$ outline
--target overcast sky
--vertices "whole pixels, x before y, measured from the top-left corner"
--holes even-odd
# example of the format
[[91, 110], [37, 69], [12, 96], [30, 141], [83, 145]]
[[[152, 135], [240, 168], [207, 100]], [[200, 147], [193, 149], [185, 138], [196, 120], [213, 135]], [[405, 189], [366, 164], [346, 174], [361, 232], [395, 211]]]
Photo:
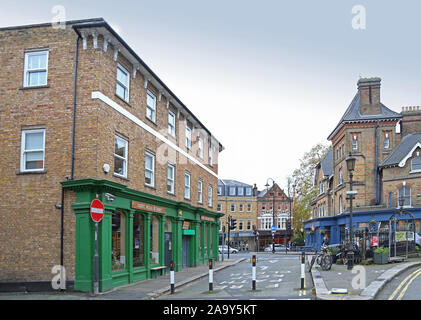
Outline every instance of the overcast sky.
[[[262, 190], [269, 176], [285, 188], [286, 178], [299, 164], [299, 159], [317, 142], [328, 143], [327, 138], [342, 116], [355, 94], [359, 77], [382, 77], [382, 103], [400, 113], [402, 106], [421, 105], [421, 49], [419, 16], [421, 12], [421, 1], [342, 0], [298, 1], [199, 0], [75, 1], [1, 1], [0, 10], [0, 27], [51, 22], [56, 15], [51, 9], [58, 4], [65, 8], [66, 20], [102, 17], [107, 21], [214, 135], [225, 147], [219, 158], [219, 176], [224, 179], [233, 179], [251, 184], [256, 183]], [[363, 5], [366, 14], [365, 29], [353, 29], [352, 20], [363, 27], [362, 11], [351, 12], [355, 5]]]

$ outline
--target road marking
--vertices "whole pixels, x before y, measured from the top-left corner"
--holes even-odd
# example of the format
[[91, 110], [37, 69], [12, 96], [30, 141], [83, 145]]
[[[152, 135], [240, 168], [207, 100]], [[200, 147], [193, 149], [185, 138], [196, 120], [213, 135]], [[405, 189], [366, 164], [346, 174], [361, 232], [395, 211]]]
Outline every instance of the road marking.
[[389, 296], [388, 300], [393, 300], [394, 298], [400, 290], [410, 278], [414, 276], [414, 278], [420, 274], [421, 273], [421, 269], [417, 269], [404, 279], [395, 290], [392, 294], [392, 295]]
[[401, 300], [405, 294], [409, 286], [415, 279], [416, 278], [421, 274], [421, 270], [413, 276], [408, 282], [407, 284], [403, 289], [400, 294], [397, 298], [396, 300]]
[[233, 285], [228, 289], [240, 289], [244, 286], [243, 285], [235, 286], [237, 285]]
[[269, 285], [265, 287], [267, 288], [278, 288], [279, 286], [279, 284], [273, 284], [275, 285]]

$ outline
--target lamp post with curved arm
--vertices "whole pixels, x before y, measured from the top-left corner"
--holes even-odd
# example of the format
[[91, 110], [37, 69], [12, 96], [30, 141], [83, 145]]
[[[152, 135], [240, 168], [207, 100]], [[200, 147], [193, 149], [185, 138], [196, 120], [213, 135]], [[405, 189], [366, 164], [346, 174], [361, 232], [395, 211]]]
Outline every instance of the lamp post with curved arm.
[[[272, 180], [273, 196], [273, 202], [272, 209], [273, 217], [272, 226], [275, 226], [275, 182], [272, 178], [268, 178], [265, 186], [267, 189], [268, 192], [269, 190], [269, 180]], [[274, 231], [272, 237], [272, 243], [273, 241], [272, 249], [272, 253], [275, 253], [275, 232], [277, 231]]]

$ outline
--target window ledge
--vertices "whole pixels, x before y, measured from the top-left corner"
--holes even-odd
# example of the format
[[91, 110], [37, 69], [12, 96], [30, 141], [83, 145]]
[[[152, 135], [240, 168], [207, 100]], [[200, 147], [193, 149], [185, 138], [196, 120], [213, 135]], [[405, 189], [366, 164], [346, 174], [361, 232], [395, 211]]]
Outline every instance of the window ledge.
[[156, 187], [153, 185], [149, 185], [145, 183], [144, 186], [151, 189], [156, 190]]
[[130, 181], [128, 178], [123, 176], [116, 173], [113, 173], [113, 176], [121, 179], [126, 181]]
[[37, 89], [50, 88], [50, 85], [44, 85], [40, 86], [28, 86], [19, 88], [19, 90], [26, 90]]
[[47, 172], [47, 170], [40, 170], [38, 171], [18, 171], [17, 170], [16, 175], [21, 175], [36, 174], [46, 174]]
[[421, 173], [421, 170], [412, 170], [408, 173], [411, 174]]
[[146, 116], [144, 117], [152, 124], [157, 127], [158, 127], [158, 123], [157, 125], [156, 121], [154, 121]]

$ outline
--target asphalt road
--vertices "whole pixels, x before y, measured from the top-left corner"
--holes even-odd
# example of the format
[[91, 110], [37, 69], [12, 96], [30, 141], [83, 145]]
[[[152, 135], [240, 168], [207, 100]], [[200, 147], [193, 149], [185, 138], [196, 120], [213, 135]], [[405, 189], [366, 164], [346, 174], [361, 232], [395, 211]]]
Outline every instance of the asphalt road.
[[168, 294], [161, 296], [155, 299], [171, 299], [230, 300], [269, 299], [281, 300], [294, 299], [314, 299], [311, 291], [312, 283], [310, 275], [306, 272], [305, 279], [305, 289], [300, 291], [301, 279], [300, 281], [301, 267], [300, 255], [292, 254], [287, 255], [278, 253], [258, 254], [256, 268], [256, 290], [252, 290], [252, 265], [250, 259], [253, 254], [246, 254], [240, 253], [233, 256], [237, 258], [245, 257], [248, 259], [236, 265], [219, 271], [214, 273], [213, 278], [213, 293], [209, 293], [209, 278], [205, 277], [188, 285], [178, 288], [174, 294]]
[[384, 287], [377, 296], [376, 300], [421, 300], [421, 266], [411, 268], [397, 276]]

